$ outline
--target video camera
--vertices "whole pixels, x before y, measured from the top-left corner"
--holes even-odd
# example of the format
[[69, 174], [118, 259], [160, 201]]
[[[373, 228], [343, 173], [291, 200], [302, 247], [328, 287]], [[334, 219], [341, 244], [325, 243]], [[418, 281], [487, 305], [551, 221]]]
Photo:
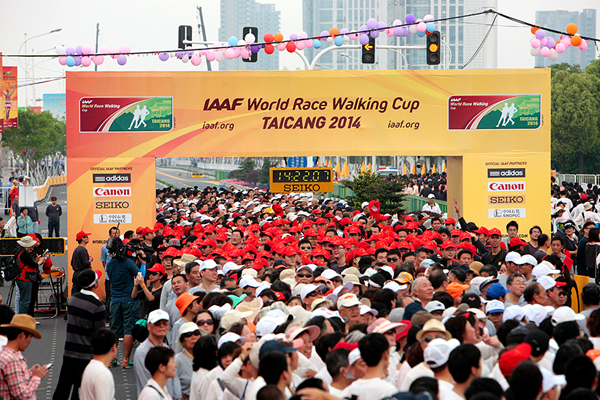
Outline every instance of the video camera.
[[120, 261], [125, 261], [128, 257], [134, 261], [139, 257], [140, 258], [145, 259], [145, 255], [143, 252], [140, 254], [136, 253], [142, 248], [137, 245], [130, 242], [124, 245], [120, 238], [109, 238], [107, 245], [107, 249], [110, 255]]

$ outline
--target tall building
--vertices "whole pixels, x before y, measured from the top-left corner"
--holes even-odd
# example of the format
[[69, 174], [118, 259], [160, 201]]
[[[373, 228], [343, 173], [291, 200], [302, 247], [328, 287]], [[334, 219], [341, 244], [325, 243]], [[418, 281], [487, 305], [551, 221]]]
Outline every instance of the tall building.
[[[378, 21], [388, 21], [386, 0], [303, 0], [303, 30], [310, 35], [318, 36], [322, 31], [328, 31], [334, 27], [340, 29], [344, 28], [357, 31], [366, 23], [369, 18], [374, 18]], [[389, 51], [376, 51], [376, 64], [361, 64], [361, 50], [342, 49], [324, 54], [317, 63], [316, 68], [325, 69], [387, 69]], [[302, 51], [310, 63], [317, 54], [328, 47], [336, 46], [323, 41], [321, 49], [306, 48]], [[385, 34], [381, 34], [378, 43], [384, 43]], [[358, 44], [357, 40], [348, 44]]]
[[[275, 10], [275, 4], [267, 4], [259, 3], [254, 0], [221, 0], [221, 24], [219, 30], [219, 41], [226, 42], [232, 36], [242, 39], [242, 31], [244, 27], [249, 26], [257, 27], [259, 32], [257, 41], [261, 41], [264, 34], [268, 32], [275, 33], [280, 31], [280, 12]], [[218, 63], [219, 70], [279, 70], [279, 53], [277, 50], [274, 54], [270, 55], [260, 52], [257, 63], [250, 63], [244, 62], [240, 59], [230, 60]]]
[[[442, 40], [442, 58], [440, 66], [436, 67], [426, 65], [426, 50], [403, 50], [388, 61], [388, 69], [397, 69], [404, 68], [415, 69], [438, 68], [458, 69], [463, 67], [477, 51], [489, 29], [484, 15], [480, 15], [463, 19], [459, 18], [435, 22], [436, 30], [440, 31]], [[393, 21], [398, 19], [404, 22], [405, 15], [412, 14], [418, 18], [422, 18], [430, 13], [436, 19], [450, 18], [477, 12], [491, 8], [497, 9], [498, 0], [388, 0], [388, 20]], [[493, 27], [483, 47], [465, 68], [470, 69], [484, 69], [484, 60], [487, 50], [491, 52], [489, 68], [497, 68], [497, 28]], [[388, 44], [407, 45], [426, 44], [426, 38], [411, 34], [408, 38], [393, 37], [388, 39]]]
[[[563, 31], [569, 23], [575, 23], [578, 27], [578, 32], [581, 36], [596, 37], [596, 9], [584, 9], [581, 13], [576, 11], [572, 12], [563, 10], [547, 11], [536, 11], [536, 24], [543, 27]], [[588, 43], [588, 48], [584, 51], [570, 48], [561, 53], [557, 61], [552, 61], [547, 57], [543, 57], [539, 56], [535, 58], [535, 67], [547, 67], [553, 64], [560, 63], [578, 64], [583, 69], [596, 59], [595, 47], [593, 43]], [[560, 36], [553, 34], [549, 34], [556, 39]]]

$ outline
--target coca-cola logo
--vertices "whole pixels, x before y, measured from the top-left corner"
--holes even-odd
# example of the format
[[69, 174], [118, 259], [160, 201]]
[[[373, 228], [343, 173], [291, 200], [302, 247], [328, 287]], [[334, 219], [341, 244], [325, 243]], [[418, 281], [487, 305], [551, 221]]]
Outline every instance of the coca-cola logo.
[[131, 187], [93, 187], [93, 197], [131, 197]]

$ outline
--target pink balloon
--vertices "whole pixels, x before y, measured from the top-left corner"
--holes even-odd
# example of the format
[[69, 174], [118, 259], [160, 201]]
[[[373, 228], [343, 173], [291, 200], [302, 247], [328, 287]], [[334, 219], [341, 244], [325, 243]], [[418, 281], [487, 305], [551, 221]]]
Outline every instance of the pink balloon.
[[206, 57], [208, 61], [215, 61], [216, 56], [214, 52], [212, 51], [207, 51], [206, 53]]
[[550, 49], [546, 47], [543, 47], [540, 52], [540, 54], [544, 57], [548, 57], [550, 54]]
[[97, 65], [101, 65], [104, 61], [104, 56], [94, 56], [90, 59]]
[[84, 55], [88, 55], [92, 53], [93, 52], [93, 48], [89, 45], [83, 45], [82, 48], [82, 52]]
[[59, 64], [64, 66], [65, 64], [66, 66], [66, 59], [67, 57], [65, 56], [61, 56], [63, 57], [59, 57], [58, 62], [59, 60]]
[[100, 54], [108, 54], [110, 52], [110, 48], [107, 46], [101, 46], [99, 50]]
[[562, 42], [565, 47], [565, 49], [569, 48], [571, 45], [570, 37], [565, 37], [567, 38], [564, 38]]
[[298, 50], [303, 50], [305, 47], [305, 43], [302, 41], [298, 41], [300, 42], [296, 42], [297, 51]]
[[586, 42], [584, 39], [579, 47], [579, 49], [583, 51], [587, 50], [588, 46], [587, 40]]
[[544, 37], [544, 38], [540, 40], [540, 42], [541, 46], [545, 46], [547, 44], [548, 40], [548, 38]]
[[120, 46], [119, 51], [121, 53], [130, 53], [131, 51], [131, 47], [129, 45], [125, 44]]
[[386, 33], [388, 37], [391, 37], [395, 35], [395, 30], [394, 28], [390, 28], [386, 30]]
[[109, 52], [113, 55], [110, 56], [114, 59], [117, 59], [118, 57], [119, 49], [115, 48], [116, 49], [113, 49]]
[[191, 60], [192, 65], [197, 66], [201, 64], [202, 60], [201, 56], [197, 54], [194, 54], [191, 59], [190, 62]]
[[235, 58], [235, 52], [233, 48], [227, 48], [225, 52], [225, 56], [227, 59], [231, 59]]
[[306, 47], [308, 48], [312, 48], [313, 46], [313, 41], [311, 38], [310, 40], [306, 40], [305, 43]]
[[563, 43], [561, 42], [560, 42], [556, 44], [555, 48], [558, 54], [559, 53], [563, 53], [565, 51], [565, 47]]
[[287, 43], [279, 43], [278, 46], [277, 45], [279, 51], [284, 51], [286, 48]]
[[237, 58], [241, 56], [241, 50], [243, 49], [235, 47], [237, 48], [234, 48], [235, 56], [235, 58]]
[[81, 61], [81, 65], [84, 67], [89, 67], [91, 64], [91, 59], [88, 57], [82, 57]]
[[423, 22], [419, 22], [417, 25], [417, 31], [420, 32], [425, 32], [426, 30], [426, 24]]
[[241, 50], [241, 57], [244, 59], [248, 59], [250, 56], [249, 51], [245, 48]]
[[534, 48], [539, 48], [541, 44], [539, 40], [535, 38], [531, 40], [531, 47]]

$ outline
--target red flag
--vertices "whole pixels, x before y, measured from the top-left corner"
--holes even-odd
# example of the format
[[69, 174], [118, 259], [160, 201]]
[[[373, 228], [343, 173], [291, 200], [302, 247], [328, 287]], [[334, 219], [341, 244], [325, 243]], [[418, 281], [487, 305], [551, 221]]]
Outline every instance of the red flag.
[[380, 218], [380, 202], [377, 200], [373, 200], [369, 202], [369, 207], [368, 205], [370, 216], [377, 220]]

